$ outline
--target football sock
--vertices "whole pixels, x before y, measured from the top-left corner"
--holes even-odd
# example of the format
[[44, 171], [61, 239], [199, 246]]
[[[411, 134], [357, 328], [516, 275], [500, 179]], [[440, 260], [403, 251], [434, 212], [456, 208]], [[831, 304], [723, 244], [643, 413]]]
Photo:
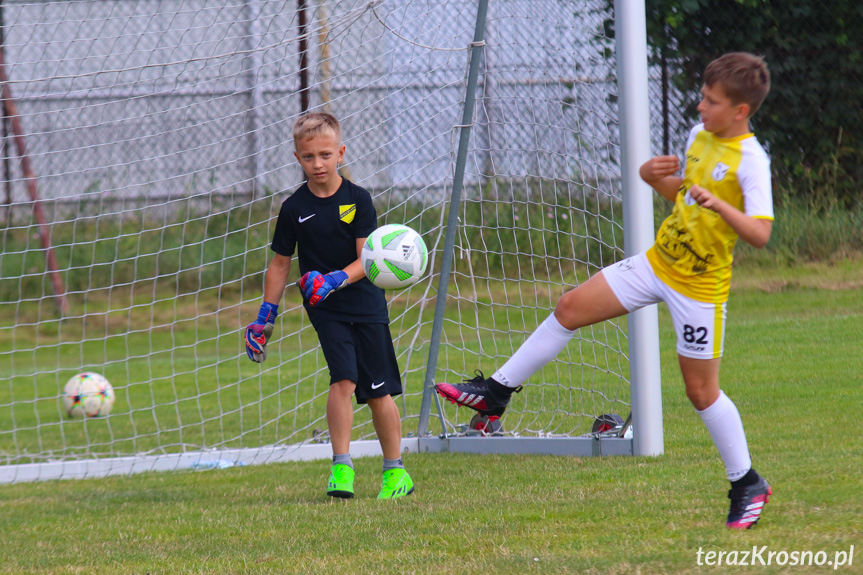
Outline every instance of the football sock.
[[507, 387], [515, 388], [521, 385], [533, 374], [555, 358], [566, 346], [575, 333], [561, 325], [552, 313], [530, 336], [519, 348], [513, 356], [497, 371], [491, 376], [494, 380]]
[[390, 469], [404, 469], [404, 466], [402, 458], [396, 459], [383, 459], [383, 473]]
[[698, 412], [705, 424], [716, 446], [725, 465], [729, 480], [733, 482], [743, 478], [751, 470], [751, 460], [741, 419], [735, 404], [720, 390], [719, 398], [710, 406], [706, 409]]
[[732, 487], [736, 488], [743, 487], [756, 484], [760, 478], [759, 474], [753, 468], [749, 468], [751, 469], [741, 478], [737, 480], [731, 482]]
[[333, 464], [341, 464], [346, 465], [353, 469], [352, 459], [350, 453], [344, 454], [338, 454], [333, 456]]

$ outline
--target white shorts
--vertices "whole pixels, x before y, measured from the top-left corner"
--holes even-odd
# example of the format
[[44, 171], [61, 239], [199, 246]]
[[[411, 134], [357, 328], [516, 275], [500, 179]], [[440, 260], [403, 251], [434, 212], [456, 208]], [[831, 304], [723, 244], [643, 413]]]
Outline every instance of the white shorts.
[[724, 343], [726, 316], [726, 303], [719, 304], [696, 301], [674, 290], [658, 278], [645, 254], [643, 253], [604, 268], [602, 272], [610, 287], [622, 305], [630, 312], [661, 301], [666, 303], [670, 311], [677, 336], [677, 351], [681, 356], [698, 359], [714, 359], [722, 356]]

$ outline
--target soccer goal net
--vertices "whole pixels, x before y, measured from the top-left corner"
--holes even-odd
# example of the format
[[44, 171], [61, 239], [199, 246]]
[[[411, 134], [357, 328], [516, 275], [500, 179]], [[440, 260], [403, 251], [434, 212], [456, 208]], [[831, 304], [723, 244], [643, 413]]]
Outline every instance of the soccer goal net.
[[[257, 315], [278, 207], [304, 180], [293, 154], [292, 124], [305, 111], [332, 111], [341, 121], [347, 153], [341, 174], [372, 192], [380, 223], [403, 223], [421, 232], [430, 250], [429, 274], [408, 290], [388, 292], [391, 326], [406, 393], [397, 398], [406, 438], [470, 435], [470, 410], [440, 404], [427, 389], [426, 380], [456, 382], [497, 369], [551, 311], [559, 296], [623, 256], [624, 237], [614, 41], [602, 34], [609, 16], [605, 3], [513, 0], [491, 2], [477, 43], [477, 0], [236, 0], [5, 1], [2, 5], [3, 149], [0, 228], [0, 481], [15, 481], [272, 461], [329, 455], [325, 409], [330, 375], [296, 288], [288, 287], [264, 365], [247, 359], [240, 331]], [[559, 357], [531, 379], [502, 419], [504, 437], [576, 437], [591, 433], [604, 413], [626, 417], [631, 408], [627, 322], [623, 319], [583, 329]], [[62, 400], [65, 383], [85, 370], [100, 373], [113, 384], [116, 400], [107, 417], [69, 419]], [[354, 441], [377, 444], [369, 410], [355, 411]], [[451, 273], [440, 284], [448, 234]], [[441, 284], [447, 287], [442, 316], [436, 317]], [[476, 104], [467, 124], [462, 116], [467, 102]], [[476, 83], [469, 82], [472, 60], [477, 67]], [[464, 176], [455, 181], [461, 156]]]

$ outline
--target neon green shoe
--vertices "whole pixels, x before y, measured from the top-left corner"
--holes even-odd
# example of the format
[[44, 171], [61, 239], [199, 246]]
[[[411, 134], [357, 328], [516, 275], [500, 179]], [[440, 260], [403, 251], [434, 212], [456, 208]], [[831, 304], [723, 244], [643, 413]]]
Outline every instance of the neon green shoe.
[[331, 472], [328, 483], [327, 494], [332, 497], [347, 499], [354, 497], [354, 490], [353, 486], [354, 480], [354, 471], [350, 466], [342, 464], [334, 464], [331, 468]]
[[383, 472], [382, 483], [382, 488], [378, 495], [377, 499], [392, 499], [406, 496], [414, 492], [414, 487], [412, 479], [404, 469], [398, 468], [396, 469], [389, 469]]

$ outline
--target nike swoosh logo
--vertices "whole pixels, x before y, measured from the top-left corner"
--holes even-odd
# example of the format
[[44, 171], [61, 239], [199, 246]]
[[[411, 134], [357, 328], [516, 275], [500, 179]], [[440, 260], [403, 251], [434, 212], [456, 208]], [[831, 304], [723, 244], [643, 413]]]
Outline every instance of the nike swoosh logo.
[[298, 221], [300, 222], [298, 223], [302, 223], [308, 220], [316, 215], [317, 214], [312, 214], [312, 215], [305, 217], [299, 217]]
[[377, 389], [383, 386], [386, 383], [383, 381], [378, 384], [373, 384], [371, 385], [371, 389]]

